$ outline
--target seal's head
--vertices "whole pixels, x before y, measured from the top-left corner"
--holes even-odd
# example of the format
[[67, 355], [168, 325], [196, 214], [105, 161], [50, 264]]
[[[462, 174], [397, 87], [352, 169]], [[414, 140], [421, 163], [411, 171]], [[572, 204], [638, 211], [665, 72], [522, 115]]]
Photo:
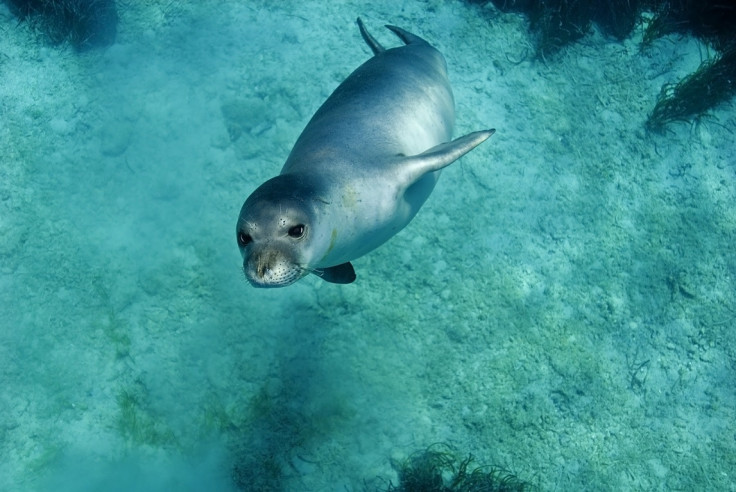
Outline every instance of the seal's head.
[[245, 202], [241, 210], [236, 229], [237, 242], [243, 258], [243, 267], [246, 278], [254, 287], [281, 287], [290, 285], [309, 273], [310, 251], [310, 238], [314, 215], [314, 199], [315, 187], [301, 176], [285, 174], [268, 180], [251, 194]]

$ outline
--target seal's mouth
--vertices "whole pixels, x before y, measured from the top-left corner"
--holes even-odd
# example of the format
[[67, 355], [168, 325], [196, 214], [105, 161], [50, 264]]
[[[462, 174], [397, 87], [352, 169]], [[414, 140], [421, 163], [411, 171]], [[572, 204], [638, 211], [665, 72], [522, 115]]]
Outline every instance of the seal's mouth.
[[306, 275], [307, 271], [295, 263], [286, 258], [284, 255], [276, 251], [265, 251], [259, 254], [252, 254], [246, 257], [243, 266], [245, 276], [252, 286], [260, 288], [269, 288], [284, 287], [292, 284], [301, 278]]
[[285, 275], [280, 276], [264, 275], [263, 277], [251, 276], [246, 269], [245, 275], [250, 284], [254, 287], [261, 288], [275, 288], [288, 286], [296, 282], [301, 277], [298, 273], [291, 275], [283, 276]]

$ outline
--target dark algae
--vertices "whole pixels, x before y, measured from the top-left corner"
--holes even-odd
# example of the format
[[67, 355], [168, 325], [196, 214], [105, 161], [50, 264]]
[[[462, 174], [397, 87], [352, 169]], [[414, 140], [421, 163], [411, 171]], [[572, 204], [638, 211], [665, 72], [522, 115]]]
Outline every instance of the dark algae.
[[665, 84], [662, 88], [654, 108], [650, 114], [646, 124], [648, 130], [659, 131], [664, 129], [667, 124], [677, 121], [686, 121], [704, 114], [712, 108], [730, 99], [736, 92], [736, 46], [732, 46], [729, 50], [701, 63], [697, 70], [676, 83]]
[[[703, 115], [717, 106], [731, 99], [736, 92], [734, 81], [736, 74], [736, 2], [717, 0], [595, 0], [587, 2], [579, 0], [491, 0], [498, 11], [522, 13], [526, 15], [535, 45], [536, 57], [543, 59], [558, 52], [587, 34], [596, 26], [603, 34], [620, 41], [629, 36], [638, 24], [644, 24], [642, 50], [653, 50], [654, 41], [664, 36], [676, 34], [696, 37], [707, 45], [707, 51], [714, 53], [702, 62], [696, 71], [677, 81], [664, 84], [645, 124], [647, 130], [661, 132], [668, 124], [678, 121], [690, 121]], [[470, 3], [489, 4], [487, 1], [469, 0]]]
[[520, 480], [516, 476], [502, 468], [491, 466], [474, 466], [474, 456], [470, 455], [460, 460], [457, 454], [449, 445], [437, 444], [413, 454], [404, 460], [393, 464], [398, 473], [398, 484], [389, 483], [386, 492], [518, 492], [531, 490], [530, 485]]
[[15, 15], [37, 27], [47, 38], [51, 44], [58, 44], [68, 41], [77, 49], [81, 51], [93, 48], [112, 45], [116, 39], [118, 16], [114, 0], [5, 0]]

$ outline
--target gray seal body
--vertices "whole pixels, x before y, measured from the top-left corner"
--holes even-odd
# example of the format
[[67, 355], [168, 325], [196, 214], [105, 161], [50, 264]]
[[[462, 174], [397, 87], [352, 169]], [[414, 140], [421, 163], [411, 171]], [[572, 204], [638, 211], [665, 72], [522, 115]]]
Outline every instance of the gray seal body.
[[279, 287], [289, 285], [311, 272], [330, 282], [349, 283], [355, 280], [355, 272], [350, 262], [378, 247], [406, 226], [416, 214], [431, 193], [442, 169], [490, 137], [495, 130], [484, 130], [451, 140], [454, 122], [454, 101], [442, 54], [421, 38], [394, 26], [388, 26], [406, 45], [386, 50], [370, 35], [358, 18], [361, 34], [374, 53], [373, 57], [358, 68], [336, 89], [314, 115], [296, 142], [280, 174], [261, 185], [244, 203], [236, 227], [237, 242], [244, 260], [243, 266], [246, 277], [255, 287]]

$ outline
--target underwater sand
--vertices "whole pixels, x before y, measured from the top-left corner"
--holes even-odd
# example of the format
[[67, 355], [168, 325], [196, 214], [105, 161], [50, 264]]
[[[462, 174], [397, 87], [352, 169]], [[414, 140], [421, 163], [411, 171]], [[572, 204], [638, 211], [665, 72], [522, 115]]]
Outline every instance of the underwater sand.
[[[695, 70], [707, 49], [693, 39], [670, 36], [641, 51], [641, 30], [619, 43], [593, 33], [559, 55], [536, 61], [524, 18], [452, 1], [360, 2], [151, 2], [121, 2], [118, 42], [107, 50], [77, 54], [69, 46], [52, 47], [0, 7], [0, 490], [234, 490], [345, 491], [397, 479], [391, 462], [442, 441], [479, 462], [503, 466], [544, 490], [736, 490], [736, 113], [731, 101], [698, 122], [671, 125], [664, 135], [646, 134], [643, 125], [662, 85]], [[444, 171], [437, 188], [415, 220], [389, 243], [353, 263], [359, 279], [349, 286], [330, 285], [311, 275], [286, 289], [256, 290], [244, 280], [233, 230], [242, 201], [261, 182], [277, 173], [302, 128], [332, 89], [370, 55], [354, 23], [358, 14], [384, 46], [400, 44], [382, 25], [390, 22], [423, 36], [445, 53], [457, 103], [456, 135], [495, 126], [497, 135]]]

